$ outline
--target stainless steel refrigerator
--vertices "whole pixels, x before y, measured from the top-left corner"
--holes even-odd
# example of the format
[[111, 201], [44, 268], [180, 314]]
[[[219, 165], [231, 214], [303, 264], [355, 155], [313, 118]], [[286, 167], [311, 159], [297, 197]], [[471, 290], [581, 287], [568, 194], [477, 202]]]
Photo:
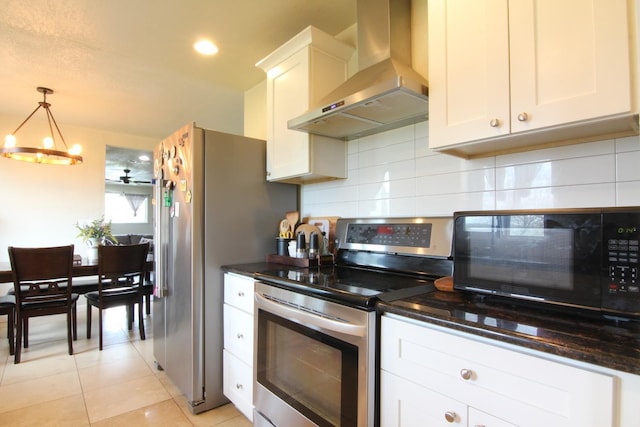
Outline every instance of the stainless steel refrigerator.
[[227, 402], [222, 390], [223, 318], [223, 273], [219, 267], [228, 264], [264, 261], [267, 254], [275, 252], [275, 241], [279, 221], [288, 210], [297, 210], [297, 186], [266, 182], [266, 157], [264, 141], [203, 129], [192, 123], [185, 126], [161, 142], [154, 152], [155, 191], [154, 195], [155, 223], [154, 237], [155, 285], [152, 307], [154, 354], [157, 364], [183, 393], [194, 414], [222, 405]]

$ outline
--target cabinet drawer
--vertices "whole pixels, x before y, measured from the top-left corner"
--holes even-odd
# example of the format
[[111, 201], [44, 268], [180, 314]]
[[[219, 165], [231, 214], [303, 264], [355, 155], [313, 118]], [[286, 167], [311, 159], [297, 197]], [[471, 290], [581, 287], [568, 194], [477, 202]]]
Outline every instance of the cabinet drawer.
[[253, 313], [254, 282], [252, 278], [226, 273], [224, 277], [224, 302], [249, 313]]
[[521, 426], [610, 426], [613, 418], [613, 388], [614, 382], [612, 377], [510, 350], [482, 342], [470, 335], [464, 336], [453, 334], [424, 325], [383, 316], [381, 324], [381, 368], [486, 412]]
[[250, 315], [238, 309], [227, 304], [224, 304], [224, 348], [228, 350], [246, 363], [251, 363], [253, 356], [253, 317]]
[[253, 405], [252, 401], [253, 389], [253, 375], [252, 366], [248, 365], [227, 351], [226, 349], [223, 353], [223, 361], [224, 367], [223, 372], [223, 394], [250, 420], [252, 420], [253, 414]]
[[[386, 427], [420, 427], [427, 426], [431, 427], [460, 426], [467, 426], [467, 406], [462, 403], [404, 379], [388, 372], [382, 371], [380, 377], [381, 402], [380, 415], [380, 425]], [[446, 420], [447, 415], [451, 420]]]

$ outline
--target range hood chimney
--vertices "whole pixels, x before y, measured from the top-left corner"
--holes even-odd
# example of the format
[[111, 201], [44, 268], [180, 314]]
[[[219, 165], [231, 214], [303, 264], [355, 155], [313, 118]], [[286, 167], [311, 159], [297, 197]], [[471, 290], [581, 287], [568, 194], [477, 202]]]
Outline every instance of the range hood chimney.
[[288, 121], [288, 128], [319, 135], [347, 140], [376, 133], [426, 120], [428, 116], [428, 84], [425, 78], [411, 68], [411, 0], [357, 0], [357, 22], [358, 66], [361, 70], [320, 100], [318, 104], [302, 115]]

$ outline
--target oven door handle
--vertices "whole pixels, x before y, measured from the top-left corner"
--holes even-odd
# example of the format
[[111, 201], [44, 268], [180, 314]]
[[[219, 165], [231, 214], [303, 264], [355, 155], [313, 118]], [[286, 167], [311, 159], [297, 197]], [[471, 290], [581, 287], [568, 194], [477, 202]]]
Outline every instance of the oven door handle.
[[329, 331], [342, 333], [347, 335], [361, 337], [365, 336], [366, 332], [365, 325], [352, 324], [344, 321], [336, 320], [320, 316], [297, 309], [288, 306], [266, 298], [261, 294], [256, 291], [255, 296], [258, 305], [266, 308], [269, 312], [294, 321], [310, 326], [315, 326]]

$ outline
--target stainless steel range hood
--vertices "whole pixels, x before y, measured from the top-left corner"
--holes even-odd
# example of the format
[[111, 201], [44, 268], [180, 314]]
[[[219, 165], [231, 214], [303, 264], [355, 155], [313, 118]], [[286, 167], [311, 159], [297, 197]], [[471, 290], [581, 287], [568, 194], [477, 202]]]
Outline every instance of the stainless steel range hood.
[[425, 78], [411, 68], [411, 0], [357, 0], [358, 65], [361, 70], [321, 100], [318, 104], [302, 115], [288, 121], [288, 128], [330, 137], [344, 139], [352, 139], [426, 120], [428, 116], [428, 84]]

